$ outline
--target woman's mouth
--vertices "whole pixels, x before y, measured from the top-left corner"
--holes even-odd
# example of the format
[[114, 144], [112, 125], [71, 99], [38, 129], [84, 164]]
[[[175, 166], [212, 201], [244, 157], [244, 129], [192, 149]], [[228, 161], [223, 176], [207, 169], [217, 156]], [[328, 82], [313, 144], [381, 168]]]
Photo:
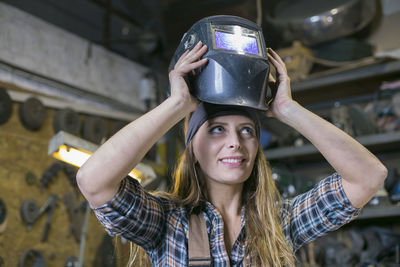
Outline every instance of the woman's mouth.
[[244, 161], [245, 160], [241, 157], [230, 157], [228, 158], [224, 158], [220, 159], [221, 163], [227, 166], [234, 167], [238, 167], [242, 165]]

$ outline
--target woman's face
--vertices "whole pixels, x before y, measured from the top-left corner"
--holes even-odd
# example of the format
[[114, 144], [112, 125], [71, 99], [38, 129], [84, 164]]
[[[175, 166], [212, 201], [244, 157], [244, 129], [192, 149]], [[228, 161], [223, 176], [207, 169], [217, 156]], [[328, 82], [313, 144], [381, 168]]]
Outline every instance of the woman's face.
[[207, 121], [200, 127], [194, 137], [192, 142], [195, 159], [200, 166], [202, 172], [207, 180], [220, 183], [229, 184], [235, 184], [242, 183], [248, 179], [252, 171], [258, 148], [258, 142], [254, 123], [249, 117], [238, 115], [230, 115], [213, 118]]

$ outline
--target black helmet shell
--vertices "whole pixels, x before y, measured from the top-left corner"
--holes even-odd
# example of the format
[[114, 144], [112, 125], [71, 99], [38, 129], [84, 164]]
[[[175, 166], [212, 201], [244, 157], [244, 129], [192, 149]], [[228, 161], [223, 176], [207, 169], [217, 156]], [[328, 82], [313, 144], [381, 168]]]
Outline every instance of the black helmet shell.
[[[203, 19], [195, 23], [183, 37], [169, 65], [169, 73], [173, 68], [180, 57], [186, 50], [191, 49], [200, 41], [208, 46], [208, 50], [203, 57], [208, 59], [208, 63], [204, 66], [187, 75], [186, 80], [190, 89], [190, 93], [202, 101], [215, 104], [232, 105], [242, 106], [254, 108], [260, 110], [267, 110], [267, 93], [268, 87], [269, 65], [266, 49], [261, 27], [254, 23], [246, 19], [234, 16], [211, 16]], [[252, 43], [251, 49], [240, 51], [231, 48], [236, 45], [233, 41], [229, 42], [219, 41], [219, 36], [231, 38], [233, 36], [235, 27], [240, 29], [244, 32], [238, 37]]]

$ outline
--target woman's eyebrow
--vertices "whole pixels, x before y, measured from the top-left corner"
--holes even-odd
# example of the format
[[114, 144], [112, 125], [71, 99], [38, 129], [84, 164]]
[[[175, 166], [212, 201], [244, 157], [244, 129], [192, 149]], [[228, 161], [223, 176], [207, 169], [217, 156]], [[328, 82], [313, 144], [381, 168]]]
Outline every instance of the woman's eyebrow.
[[209, 126], [217, 124], [222, 125], [227, 125], [228, 123], [224, 121], [220, 120], [209, 120], [208, 123]]
[[246, 122], [238, 124], [241, 126], [247, 125], [248, 126], [253, 126], [251, 127], [255, 128], [255, 124], [252, 122]]
[[[217, 124], [218, 125], [228, 125], [229, 123], [222, 120], [214, 120], [212, 119], [208, 121], [208, 125], [206, 126], [211, 127]], [[238, 124], [240, 126], [250, 126], [254, 128], [255, 128], [255, 124], [252, 122], [243, 122]]]

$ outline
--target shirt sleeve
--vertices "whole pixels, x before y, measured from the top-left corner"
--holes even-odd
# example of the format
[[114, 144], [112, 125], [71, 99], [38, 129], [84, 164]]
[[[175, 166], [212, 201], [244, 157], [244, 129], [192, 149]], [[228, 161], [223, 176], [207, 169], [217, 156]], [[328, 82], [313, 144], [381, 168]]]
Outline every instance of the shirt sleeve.
[[361, 210], [353, 207], [346, 195], [342, 186], [341, 176], [335, 172], [334, 174], [322, 180], [316, 184], [314, 188], [307, 192], [297, 196], [291, 200], [285, 200], [282, 207], [282, 222], [285, 235], [289, 243], [293, 246], [293, 250], [295, 251], [305, 244], [325, 234], [330, 231], [336, 230], [345, 224], [356, 218]]
[[112, 236], [121, 235], [125, 238], [141, 246], [146, 249], [151, 249], [160, 240], [165, 222], [165, 218], [164, 214], [162, 201], [157, 197], [151, 195], [145, 191], [136, 179], [126, 177], [121, 183], [119, 190], [111, 201], [100, 207], [92, 209], [100, 222], [105, 228], [108, 234]]

